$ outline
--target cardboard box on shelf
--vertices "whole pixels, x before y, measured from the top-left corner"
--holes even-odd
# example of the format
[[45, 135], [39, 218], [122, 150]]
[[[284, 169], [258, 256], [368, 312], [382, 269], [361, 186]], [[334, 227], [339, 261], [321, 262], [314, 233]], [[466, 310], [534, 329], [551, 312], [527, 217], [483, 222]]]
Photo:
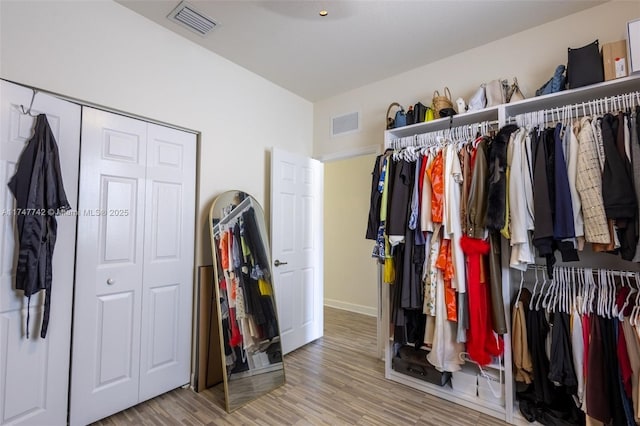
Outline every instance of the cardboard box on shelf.
[[628, 74], [627, 47], [626, 39], [614, 42], [602, 44], [602, 53], [605, 81], [627, 76]]

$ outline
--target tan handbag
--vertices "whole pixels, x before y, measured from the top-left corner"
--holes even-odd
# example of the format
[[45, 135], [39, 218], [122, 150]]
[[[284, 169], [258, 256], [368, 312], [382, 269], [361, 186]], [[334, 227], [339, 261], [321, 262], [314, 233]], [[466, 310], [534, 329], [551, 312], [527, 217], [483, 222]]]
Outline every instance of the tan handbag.
[[510, 87], [509, 92], [507, 98], [507, 102], [510, 103], [519, 101], [525, 99], [525, 97], [519, 87], [516, 76], [515, 78], [514, 76], [513, 83]]
[[454, 109], [453, 103], [451, 99], [451, 95], [448, 87], [445, 87], [444, 96], [440, 95], [439, 91], [435, 91], [432, 99], [432, 103], [431, 107], [434, 112], [435, 119], [441, 117], [440, 111], [446, 109]]
[[486, 100], [486, 107], [491, 107], [506, 103], [506, 97], [509, 86], [508, 85], [508, 80], [496, 79], [498, 80], [493, 80], [488, 83], [485, 88]]

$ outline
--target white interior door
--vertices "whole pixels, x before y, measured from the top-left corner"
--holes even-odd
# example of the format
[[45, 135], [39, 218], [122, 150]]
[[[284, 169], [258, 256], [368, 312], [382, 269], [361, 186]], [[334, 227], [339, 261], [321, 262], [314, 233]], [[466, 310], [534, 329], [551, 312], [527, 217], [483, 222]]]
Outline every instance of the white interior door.
[[191, 329], [194, 270], [193, 262], [194, 250], [196, 135], [148, 123], [146, 203], [145, 226], [141, 356], [140, 402], [189, 382], [190, 369]]
[[[25, 329], [27, 302], [20, 291], [14, 290], [17, 233], [14, 228], [15, 217], [10, 213], [15, 203], [7, 184], [15, 169], [20, 153], [31, 136], [35, 118], [20, 113], [19, 105], [29, 106], [33, 91], [24, 87], [0, 80], [0, 210], [2, 210], [0, 236], [0, 425], [65, 425], [67, 418], [68, 376], [73, 284], [76, 219], [73, 215], [57, 217], [58, 230], [52, 265], [53, 274], [49, 329], [45, 339], [39, 338], [43, 303], [43, 297], [32, 297], [30, 311], [30, 338], [26, 340]], [[32, 114], [45, 113], [57, 142], [65, 191], [72, 208], [77, 207], [77, 193], [80, 125], [80, 106], [38, 92], [34, 99]]]
[[271, 177], [271, 233], [274, 282], [283, 353], [288, 353], [322, 336], [323, 332], [323, 256], [322, 231], [323, 217], [322, 213], [323, 165], [318, 161], [274, 148], [272, 152]]
[[139, 391], [141, 306], [144, 258], [143, 253], [147, 124], [141, 121], [85, 107], [82, 114], [82, 145], [80, 169], [80, 189], [75, 292], [70, 421], [72, 425], [84, 425], [112, 414], [137, 403]]

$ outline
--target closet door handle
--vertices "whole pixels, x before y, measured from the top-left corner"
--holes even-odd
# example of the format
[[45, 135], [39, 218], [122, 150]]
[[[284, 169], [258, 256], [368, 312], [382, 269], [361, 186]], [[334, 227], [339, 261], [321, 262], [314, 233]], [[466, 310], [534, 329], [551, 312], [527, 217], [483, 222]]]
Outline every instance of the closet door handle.
[[108, 278], [106, 282], [108, 285], [112, 285], [115, 284], [115, 280], [111, 278]]
[[285, 265], [289, 263], [285, 262], [282, 262], [277, 259], [274, 262], [274, 266], [279, 267], [281, 265]]

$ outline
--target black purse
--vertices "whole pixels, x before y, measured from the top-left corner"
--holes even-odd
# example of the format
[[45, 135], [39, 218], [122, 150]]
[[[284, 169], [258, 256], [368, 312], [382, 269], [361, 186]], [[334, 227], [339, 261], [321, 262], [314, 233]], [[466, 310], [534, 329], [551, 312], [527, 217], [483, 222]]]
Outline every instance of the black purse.
[[569, 89], [577, 88], [604, 81], [604, 74], [602, 58], [600, 53], [598, 40], [595, 41], [585, 46], [578, 48], [568, 48], [567, 79]]
[[418, 123], [424, 122], [427, 114], [428, 107], [424, 105], [420, 102], [419, 102], [414, 105], [414, 110], [415, 122]]

